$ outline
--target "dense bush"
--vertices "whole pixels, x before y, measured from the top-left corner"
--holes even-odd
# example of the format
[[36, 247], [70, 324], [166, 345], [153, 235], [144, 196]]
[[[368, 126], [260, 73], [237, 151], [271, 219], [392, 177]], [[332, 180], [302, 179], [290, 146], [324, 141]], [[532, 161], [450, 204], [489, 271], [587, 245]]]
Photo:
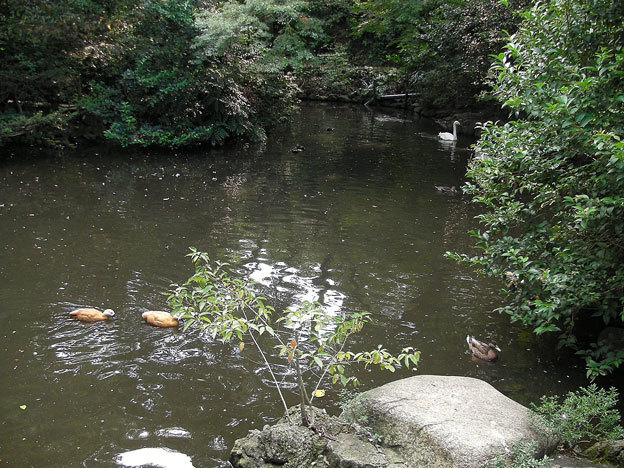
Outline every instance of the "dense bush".
[[[421, 104], [428, 107], [447, 107], [458, 108], [475, 104], [477, 96], [486, 88], [485, 78], [491, 62], [491, 55], [500, 52], [506, 41], [505, 31], [515, 31], [519, 22], [517, 11], [528, 4], [530, 0], [512, 0], [504, 6], [499, 0], [449, 1], [425, 2], [421, 0], [371, 0], [355, 2], [355, 10], [360, 16], [354, 27], [354, 34], [363, 41], [371, 42], [371, 38], [377, 38], [377, 42], [384, 46], [383, 53], [389, 63], [394, 63], [403, 69], [409, 80], [410, 88], [419, 91]], [[378, 44], [371, 48], [373, 55], [381, 56]]]
[[[1, 37], [7, 66], [2, 68], [2, 118], [0, 122], [0, 144], [9, 142], [48, 143], [65, 135], [68, 125], [87, 124], [95, 138], [102, 135], [123, 145], [155, 145], [171, 147], [203, 143], [219, 144], [230, 138], [262, 139], [266, 128], [283, 119], [294, 106], [296, 86], [284, 63], [290, 35], [294, 26], [301, 23], [303, 2], [262, 1], [230, 2], [163, 0], [130, 0], [122, 2], [66, 0], [53, 7], [46, 2], [32, 2], [26, 7], [17, 2], [3, 4], [5, 28]], [[314, 37], [314, 27], [301, 27], [301, 36]]]
[[507, 5], [497, 0], [480, 0], [471, 2], [449, 3], [430, 12], [427, 19], [420, 28], [416, 43], [410, 46], [414, 59], [416, 71], [413, 78], [415, 88], [421, 90], [421, 102], [427, 106], [459, 108], [474, 106], [477, 97], [488, 88], [485, 79], [491, 64], [491, 55], [500, 53], [507, 40], [506, 33], [515, 31], [520, 21], [518, 12], [528, 4], [530, 0], [511, 0]]
[[568, 447], [581, 443], [585, 445], [594, 442], [604, 440], [616, 440], [624, 436], [624, 431], [620, 424], [620, 415], [617, 408], [618, 398], [618, 393], [614, 387], [609, 390], [600, 389], [594, 384], [586, 388], [581, 388], [576, 392], [569, 392], [563, 400], [558, 397], [542, 397], [539, 405], [532, 404], [531, 418], [532, 423], [541, 434], [549, 438], [553, 438]]
[[[470, 165], [468, 191], [487, 209], [480, 217], [484, 230], [474, 234], [482, 253], [475, 257], [460, 257], [505, 280], [510, 301], [503, 309], [511, 318], [533, 328], [535, 333], [559, 333], [560, 344], [572, 347], [585, 356], [590, 378], [610, 372], [624, 360], [624, 351], [596, 339], [602, 327], [624, 325], [624, 136], [624, 21], [624, 4], [607, 0], [552, 0], [538, 4], [525, 14], [521, 28], [498, 57], [493, 69], [496, 79], [494, 95], [519, 118], [504, 125], [488, 124], [476, 148], [477, 156]], [[579, 332], [592, 334], [588, 343], [579, 340]]]
[[107, 29], [105, 23], [98, 20], [109, 10], [106, 2], [71, 0], [60, 2], [7, 0], [0, 3], [0, 55], [2, 63], [0, 70], [0, 145], [15, 141], [24, 141], [31, 144], [55, 145], [66, 141], [68, 124], [78, 115], [74, 112], [73, 102], [81, 93], [82, 76], [88, 73], [85, 51], [90, 42], [97, 42]]
[[80, 101], [85, 110], [101, 119], [106, 128], [105, 136], [124, 145], [156, 145], [173, 147], [204, 143], [219, 144], [232, 137], [242, 137], [254, 140], [263, 139], [265, 127], [279, 120], [294, 103], [294, 89], [291, 79], [266, 59], [264, 50], [278, 30], [270, 32], [271, 27], [283, 27], [296, 16], [297, 3], [282, 8], [274, 2], [227, 3], [218, 8], [205, 3], [199, 5], [173, 0], [147, 2], [132, 20], [131, 33], [122, 39], [129, 44], [124, 62], [127, 67], [123, 72], [92, 83], [92, 91]]

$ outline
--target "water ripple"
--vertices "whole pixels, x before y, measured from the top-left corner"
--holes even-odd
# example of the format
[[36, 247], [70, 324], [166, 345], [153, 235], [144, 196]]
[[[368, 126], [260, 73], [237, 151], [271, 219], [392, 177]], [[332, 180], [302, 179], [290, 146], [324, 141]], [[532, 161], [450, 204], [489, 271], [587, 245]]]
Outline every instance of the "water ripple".
[[[500, 303], [495, 286], [443, 257], [446, 250], [466, 251], [473, 244], [467, 232], [478, 213], [462, 198], [438, 196], [435, 184], [460, 185], [468, 153], [441, 148], [428, 128], [347, 107], [306, 106], [305, 120], [294, 119], [291, 126], [280, 128], [265, 150], [251, 145], [186, 154], [119, 152], [110, 148], [79, 148], [79, 158], [69, 154], [32, 160], [26, 154], [6, 162], [0, 176], [0, 317], [7, 326], [0, 334], [4, 359], [0, 377], [7, 394], [0, 404], [8, 422], [0, 426], [0, 435], [15, 466], [84, 466], [89, 468], [145, 464], [155, 452], [159, 463], [171, 454], [184, 466], [228, 466], [223, 452], [237, 438], [283, 414], [276, 389], [257, 349], [249, 343], [241, 353], [237, 343], [223, 344], [198, 331], [155, 328], [144, 323], [141, 311], [166, 309], [165, 290], [191, 276], [193, 268], [185, 255], [191, 245], [234, 267], [236, 276], [250, 275], [278, 313], [305, 300], [321, 302], [332, 314], [368, 310], [376, 321], [351, 338], [350, 347], [357, 352], [383, 343], [392, 352], [411, 345], [423, 351], [419, 372], [478, 376], [492, 382], [522, 383], [525, 399], [568, 390], [584, 370], [555, 362], [549, 347], [509, 325], [507, 317], [491, 313]], [[465, 333], [496, 338], [505, 351], [496, 366], [475, 365], [466, 354]], [[107, 323], [85, 324], [68, 317], [69, 310], [87, 306], [116, 309], [117, 318]], [[295, 373], [284, 358], [270, 356], [287, 403], [295, 403]], [[409, 375], [402, 370], [390, 375], [368, 370], [361, 373], [364, 387]], [[295, 144], [305, 145], [306, 152], [295, 158], [289, 150]], [[332, 405], [330, 391], [323, 404]]]

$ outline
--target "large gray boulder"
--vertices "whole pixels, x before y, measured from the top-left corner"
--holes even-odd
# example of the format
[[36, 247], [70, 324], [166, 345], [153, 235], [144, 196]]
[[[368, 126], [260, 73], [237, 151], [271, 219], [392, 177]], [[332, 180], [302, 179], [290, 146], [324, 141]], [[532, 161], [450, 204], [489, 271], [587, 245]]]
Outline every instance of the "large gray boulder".
[[351, 421], [359, 421], [371, 428], [374, 433], [383, 435], [383, 445], [392, 447], [401, 454], [409, 467], [435, 468], [465, 468], [490, 466], [498, 455], [508, 453], [513, 445], [524, 440], [540, 440], [530, 425], [527, 408], [506, 397], [484, 381], [466, 377], [420, 375], [396, 381], [368, 391], [342, 415]]
[[[232, 450], [230, 461], [234, 468], [449, 468], [492, 467], [495, 459], [500, 455], [509, 455], [513, 445], [521, 441], [541, 441], [529, 424], [528, 409], [504, 396], [487, 383], [473, 378], [423, 375], [393, 382], [364, 393], [353, 401], [340, 418], [328, 415], [318, 408], [309, 408], [308, 412], [312, 415], [310, 427], [300, 426], [301, 414], [298, 407], [291, 408], [288, 416], [279, 420], [276, 424], [252, 431], [245, 437], [236, 441]], [[624, 460], [624, 441], [611, 442], [608, 449], [599, 444], [588, 450], [588, 456], [607, 459], [621, 467]], [[593, 468], [598, 466], [587, 460], [558, 456], [551, 468]]]

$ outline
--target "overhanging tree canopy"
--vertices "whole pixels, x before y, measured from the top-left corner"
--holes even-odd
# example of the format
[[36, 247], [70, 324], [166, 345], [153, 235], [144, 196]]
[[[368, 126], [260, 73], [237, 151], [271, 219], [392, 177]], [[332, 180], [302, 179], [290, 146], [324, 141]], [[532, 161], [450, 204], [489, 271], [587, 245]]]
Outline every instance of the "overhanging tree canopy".
[[[477, 156], [470, 165], [468, 190], [487, 210], [479, 218], [485, 230], [473, 234], [482, 253], [476, 257], [456, 256], [483, 268], [488, 274], [504, 278], [511, 301], [503, 310], [514, 320], [532, 327], [535, 333], [557, 332], [563, 345], [572, 347], [585, 357], [590, 378], [610, 372], [624, 360], [624, 350], [597, 339], [601, 327], [624, 325], [624, 141], [624, 4], [607, 0], [553, 0], [537, 4], [524, 14], [524, 23], [497, 59], [492, 71], [496, 74], [494, 95], [519, 118], [505, 125], [487, 124], [476, 148]], [[581, 330], [598, 321], [602, 324], [587, 343], [579, 339]]]

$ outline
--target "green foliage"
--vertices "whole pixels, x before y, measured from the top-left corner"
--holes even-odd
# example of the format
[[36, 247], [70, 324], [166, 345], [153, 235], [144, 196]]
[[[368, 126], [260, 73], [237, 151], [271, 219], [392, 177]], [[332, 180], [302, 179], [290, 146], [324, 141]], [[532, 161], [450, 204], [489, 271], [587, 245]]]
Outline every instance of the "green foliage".
[[[371, 42], [373, 46], [369, 53], [380, 53], [393, 62], [403, 65], [409, 65], [413, 58], [413, 54], [408, 51], [419, 36], [419, 29], [424, 23], [426, 16], [426, 11], [432, 8], [426, 8], [424, 0], [355, 0], [353, 10], [360, 18], [354, 26], [354, 35], [364, 41], [367, 47]], [[380, 51], [376, 51], [380, 45], [384, 48]], [[371, 41], [372, 37], [377, 41]]]
[[[2, 56], [0, 108], [4, 116], [0, 121], [1, 142], [48, 142], [69, 124], [89, 126], [91, 131], [124, 145], [175, 147], [206, 143], [216, 145], [233, 138], [264, 139], [266, 128], [279, 122], [294, 108], [296, 88], [293, 77], [284, 72], [289, 65], [284, 61], [288, 50], [294, 60], [305, 61], [308, 56], [294, 31], [298, 26], [303, 2], [225, 2], [219, 7], [211, 0], [129, 0], [118, 2], [87, 0], [64, 0], [56, 6], [39, 0], [32, 2], [6, 2], [1, 5], [5, 26], [0, 34]], [[61, 110], [78, 107], [79, 117], [60, 125]], [[323, 40], [311, 27], [306, 26], [307, 37]], [[54, 128], [44, 123], [55, 122]], [[277, 49], [271, 53], [274, 41]], [[238, 9], [245, 14], [232, 13]]]
[[[380, 346], [372, 351], [355, 353], [348, 350], [347, 345], [352, 335], [359, 332], [370, 319], [367, 313], [331, 315], [318, 304], [305, 303], [299, 308], [287, 311], [272, 324], [274, 309], [265, 303], [265, 298], [257, 295], [253, 288], [253, 284], [241, 279], [233, 278], [224, 270], [224, 265], [218, 263], [213, 266], [205, 253], [191, 249], [190, 257], [195, 265], [195, 273], [182, 285], [176, 285], [167, 298], [174, 314], [186, 320], [184, 328], [198, 327], [214, 339], [219, 339], [225, 343], [237, 338], [241, 353], [245, 348], [245, 339], [251, 339], [269, 371], [286, 411], [287, 409], [281, 386], [273, 371], [275, 364], [270, 361], [269, 353], [264, 351], [266, 342], [272, 342], [277, 355], [294, 367], [296, 375], [296, 387], [299, 391], [303, 423], [308, 424], [306, 407], [321, 393], [321, 385], [330, 376], [333, 383], [356, 386], [360, 381], [348, 372], [351, 364], [358, 363], [394, 372], [398, 366], [415, 367], [419, 361], [420, 353], [406, 347], [396, 358]], [[303, 379], [309, 374], [315, 379], [311, 382]]]
[[535, 440], [528, 442], [520, 442], [513, 445], [510, 452], [510, 456], [500, 455], [496, 457], [493, 463], [493, 468], [538, 468], [552, 465], [552, 459], [545, 455], [540, 459], [535, 458], [535, 454], [538, 448], [538, 444]]
[[312, 60], [308, 62], [299, 75], [302, 79], [303, 83], [302, 87], [305, 93], [309, 95], [317, 95], [320, 93], [329, 96], [344, 94], [351, 89], [354, 81], [352, 65], [346, 52], [343, 50], [319, 55]]
[[481, 0], [468, 2], [448, 1], [429, 13], [426, 20], [419, 29], [418, 34], [403, 46], [404, 53], [409, 54], [413, 63], [412, 67], [417, 70], [412, 79], [415, 89], [422, 90], [421, 103], [436, 107], [449, 107], [458, 108], [473, 105], [477, 96], [487, 89], [486, 77], [491, 64], [491, 56], [499, 52], [507, 41], [507, 33], [515, 32], [520, 21], [517, 12], [529, 4], [529, 0], [513, 0], [505, 4], [497, 0]]
[[200, 31], [195, 46], [198, 59], [218, 64], [221, 74], [228, 77], [228, 86], [232, 94], [232, 102], [227, 104], [227, 109], [244, 114], [251, 125], [251, 130], [255, 131], [273, 125], [284, 120], [294, 108], [297, 90], [294, 77], [290, 74], [287, 66], [291, 56], [275, 54], [272, 52], [275, 42], [280, 43], [281, 36], [290, 34], [299, 21], [304, 3], [296, 1], [288, 2], [273, 1], [261, 2], [253, 0], [242, 3], [234, 2], [226, 3], [219, 9], [206, 11], [197, 17], [196, 23]]
[[527, 4], [529, 0], [515, 0], [507, 7], [497, 0], [480, 0], [469, 2], [454, 0], [427, 2], [420, 0], [369, 0], [355, 2], [354, 10], [363, 18], [356, 24], [354, 31], [357, 37], [368, 42], [372, 38], [384, 45], [383, 54], [388, 62], [398, 65], [409, 78], [411, 89], [418, 89], [420, 93], [419, 102], [426, 106], [442, 107], [447, 106], [461, 107], [473, 104], [476, 98], [485, 88], [485, 77], [490, 65], [490, 55], [498, 52], [505, 44], [505, 31], [515, 31], [518, 21], [515, 11]]
[[[408, 368], [418, 365], [419, 353], [410, 348], [405, 348], [396, 358], [380, 345], [375, 350], [356, 353], [343, 350], [350, 336], [360, 331], [364, 325], [370, 321], [369, 313], [353, 313], [349, 315], [331, 316], [318, 304], [305, 303], [297, 310], [286, 310], [284, 316], [279, 318], [276, 322], [284, 322], [285, 327], [293, 334], [294, 340], [288, 343], [281, 343], [277, 348], [281, 356], [288, 356], [289, 361], [295, 358], [308, 362], [311, 367], [318, 367], [319, 371], [328, 371], [331, 376], [332, 383], [340, 382], [344, 386], [351, 384], [355, 386], [359, 385], [358, 377], [345, 375], [346, 366], [353, 362], [363, 363], [365, 367], [376, 364], [382, 370], [395, 371], [397, 366], [403, 365]], [[309, 343], [314, 344], [312, 348], [301, 347], [299, 341], [305, 335]]]
[[68, 142], [67, 128], [70, 122], [75, 123], [72, 102], [81, 92], [81, 79], [88, 69], [85, 61], [89, 40], [96, 42], [106, 27], [98, 21], [107, 7], [103, 3], [85, 0], [67, 0], [60, 2], [6, 0], [0, 4], [0, 59], [2, 63], [0, 70], [0, 145], [18, 143], [55, 145]]
[[355, 403], [359, 402], [363, 398], [363, 394], [359, 393], [356, 391], [346, 387], [341, 389], [339, 393], [339, 406], [342, 411], [345, 411], [352, 408]]
[[60, 109], [60, 110], [48, 112], [39, 111], [33, 114], [29, 113], [6, 113], [0, 117], [0, 146], [7, 143], [12, 142], [19, 141], [26, 144], [52, 147], [60, 144], [67, 143], [65, 132], [71, 119], [75, 117], [76, 113], [68, 109]]
[[285, 120], [296, 106], [298, 92], [312, 98], [368, 99], [364, 91], [375, 80], [379, 91], [393, 93], [410, 88], [421, 90], [422, 105], [465, 105], [481, 90], [488, 53], [498, 52], [503, 28], [514, 31], [511, 8], [503, 8], [493, 0], [481, 0], [463, 3], [459, 0], [315, 0], [251, 0], [222, 2], [213, 0], [63, 0], [57, 2], [8, 0], [0, 4], [3, 26], [0, 30], [0, 52], [4, 66], [0, 68], [0, 143], [59, 144], [73, 139], [105, 137], [122, 145], [177, 147], [202, 144], [218, 145], [231, 139], [263, 140], [267, 129]]
[[[563, 400], [559, 396], [548, 397], [543, 395], [539, 405], [531, 404], [530, 420], [533, 426], [545, 440], [546, 444], [561, 443], [568, 449], [578, 444], [587, 445], [599, 441], [620, 439], [624, 434], [624, 430], [620, 425], [620, 415], [617, 409], [618, 393], [614, 387], [609, 390], [601, 389], [593, 384], [585, 388], [581, 388], [575, 392], [569, 392]], [[552, 461], [549, 457], [545, 456], [541, 459], [534, 458], [539, 446], [536, 441], [518, 443], [512, 447], [510, 456], [501, 454], [494, 460], [493, 468], [536, 468], [544, 466], [549, 466]]]
[[265, 1], [255, 0], [248, 0], [242, 3], [234, 2], [225, 2], [220, 9], [208, 10], [198, 16], [202, 31], [200, 42], [202, 53], [210, 56], [221, 57], [230, 52], [250, 52], [260, 55], [264, 54], [263, 47], [267, 45], [277, 36], [285, 30], [294, 26], [299, 20], [304, 4], [300, 1], [283, 2], [274, 0]]
[[341, 416], [350, 426], [350, 427], [358, 436], [366, 438], [373, 445], [380, 445], [383, 441], [383, 436], [377, 433], [369, 426], [370, 422], [368, 413], [363, 408], [362, 403], [368, 398], [366, 394], [353, 392], [345, 388], [341, 391], [339, 396], [340, 400], [339, 406], [343, 412]]
[[623, 437], [624, 431], [620, 424], [620, 414], [616, 407], [618, 399], [618, 391], [612, 387], [608, 392], [604, 389], [599, 389], [593, 384], [586, 388], [581, 388], [576, 392], [569, 392], [563, 401], [558, 397], [542, 397], [539, 405], [532, 404], [531, 420], [539, 432], [552, 439], [558, 440], [569, 447], [582, 443], [586, 444], [603, 440], [615, 440]]
[[536, 334], [554, 332], [559, 334], [561, 345], [570, 346], [586, 358], [589, 377], [607, 373], [622, 364], [624, 352], [602, 343], [585, 344], [577, 338], [577, 330], [589, 331], [589, 324], [600, 320], [604, 326], [622, 326], [624, 319], [624, 143], [621, 139], [624, 129], [623, 95], [624, 57], [622, 50], [624, 39], [624, 23], [613, 20], [624, 16], [624, 4], [601, 0], [554, 0], [547, 3], [539, 3], [524, 15], [524, 22], [503, 53], [499, 54], [492, 69], [496, 80], [493, 94], [521, 119], [502, 125], [486, 123], [468, 174], [472, 181], [465, 187], [486, 210], [479, 218], [485, 230], [473, 233], [482, 254], [476, 256], [454, 255], [459, 259], [469, 262], [506, 281], [510, 304], [502, 308], [511, 318], [533, 328]]
[[217, 145], [232, 137], [239, 136], [256, 139], [264, 135], [262, 125], [253, 118], [255, 112], [246, 95], [253, 92], [253, 86], [247, 91], [242, 91], [249, 83], [247, 77], [237, 74], [237, 69], [230, 64], [206, 59], [197, 47], [202, 27], [197, 22], [193, 3], [176, 0], [146, 1], [139, 13], [127, 19], [131, 33], [119, 40], [129, 46], [122, 61], [127, 68], [119, 75], [91, 83], [91, 93], [80, 101], [84, 110], [101, 119], [106, 130], [103, 135], [125, 146], [132, 145], [148, 146], [153, 145], [175, 147], [207, 143]]

